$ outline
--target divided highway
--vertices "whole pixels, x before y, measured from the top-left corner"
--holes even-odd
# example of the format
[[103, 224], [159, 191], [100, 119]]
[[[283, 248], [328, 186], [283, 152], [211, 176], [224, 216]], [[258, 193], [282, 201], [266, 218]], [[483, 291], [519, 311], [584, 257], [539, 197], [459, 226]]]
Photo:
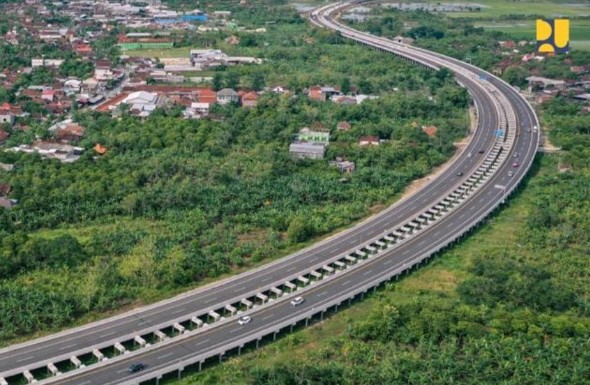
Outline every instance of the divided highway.
[[[267, 287], [272, 287], [318, 263], [348, 253], [356, 246], [366, 243], [436, 204], [439, 199], [465, 180], [476, 170], [492, 147], [497, 144], [496, 129], [514, 117], [514, 143], [501, 150], [509, 153], [506, 159], [486, 182], [458, 207], [400, 244], [385, 250], [379, 256], [364, 261], [351, 269], [337, 273], [303, 289], [306, 302], [295, 308], [289, 306], [288, 298], [283, 297], [247, 311], [254, 318], [251, 324], [240, 326], [232, 319], [219, 321], [199, 330], [117, 358], [48, 379], [43, 383], [90, 385], [132, 383], [159, 377], [170, 370], [183, 370], [188, 363], [198, 365], [210, 357], [222, 354], [307, 319], [401, 273], [459, 237], [477, 224], [502, 202], [521, 180], [533, 161], [538, 145], [538, 121], [533, 110], [512, 87], [487, 73], [486, 80], [478, 80], [483, 71], [460, 61], [427, 51], [394, 43], [349, 29], [332, 19], [343, 7], [351, 6], [352, 1], [323, 7], [312, 14], [312, 22], [319, 26], [338, 30], [343, 36], [384, 51], [391, 52], [420, 64], [436, 68], [446, 66], [455, 72], [457, 79], [470, 91], [478, 109], [478, 127], [464, 153], [443, 174], [414, 195], [354, 227], [306, 249], [260, 268], [159, 303], [79, 328], [0, 350], [0, 378], [19, 378], [25, 370], [34, 370], [126, 340], [138, 335], [144, 335], [196, 314], [205, 314], [254, 295]], [[129, 363], [138, 361], [146, 363], [146, 370], [136, 374], [128, 374]], [[498, 100], [506, 101], [512, 111], [498, 111]], [[456, 176], [457, 172], [463, 173], [463, 179]], [[519, 167], [513, 167], [513, 160]]]

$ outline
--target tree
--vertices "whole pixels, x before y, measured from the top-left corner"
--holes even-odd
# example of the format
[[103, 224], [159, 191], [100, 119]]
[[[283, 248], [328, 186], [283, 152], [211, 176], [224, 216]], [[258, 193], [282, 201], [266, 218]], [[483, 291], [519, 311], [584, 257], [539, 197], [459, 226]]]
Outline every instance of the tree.
[[236, 89], [239, 87], [240, 79], [240, 75], [236, 72], [231, 71], [233, 72], [228, 72], [226, 76], [226, 80], [225, 85], [227, 88]]
[[350, 93], [351, 85], [350, 78], [346, 77], [345, 76], [342, 80], [341, 85], [341, 92], [344, 94], [348, 94]]
[[251, 87], [253, 91], [258, 91], [262, 90], [265, 86], [265, 79], [263, 74], [259, 72], [255, 72], [252, 77], [252, 83]]
[[222, 89], [223, 85], [223, 78], [221, 73], [220, 72], [216, 72], [213, 77], [212, 82], [212, 87], [214, 91], [218, 91]]
[[304, 218], [300, 216], [293, 218], [287, 230], [286, 235], [291, 243], [297, 243], [302, 242], [308, 239], [312, 234], [310, 227], [306, 222]]

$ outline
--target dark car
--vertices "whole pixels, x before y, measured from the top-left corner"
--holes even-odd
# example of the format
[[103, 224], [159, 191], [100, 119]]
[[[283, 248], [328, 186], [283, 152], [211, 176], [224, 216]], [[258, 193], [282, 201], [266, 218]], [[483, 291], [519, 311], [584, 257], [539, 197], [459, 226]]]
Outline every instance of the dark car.
[[129, 372], [131, 373], [135, 373], [140, 371], [144, 369], [145, 367], [146, 366], [142, 363], [134, 363], [129, 366]]
[[479, 154], [483, 154], [484, 152], [483, 148], [482, 150], [481, 148], [478, 152]]

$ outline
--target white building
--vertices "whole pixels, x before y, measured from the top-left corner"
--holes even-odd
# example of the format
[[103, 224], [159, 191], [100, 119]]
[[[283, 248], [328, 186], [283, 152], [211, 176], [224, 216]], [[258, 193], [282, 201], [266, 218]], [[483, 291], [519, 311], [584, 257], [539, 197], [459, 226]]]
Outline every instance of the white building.
[[62, 59], [46, 59], [40, 58], [42, 59], [32, 59], [31, 61], [31, 65], [33, 68], [42, 67], [58, 67], [65, 61]]

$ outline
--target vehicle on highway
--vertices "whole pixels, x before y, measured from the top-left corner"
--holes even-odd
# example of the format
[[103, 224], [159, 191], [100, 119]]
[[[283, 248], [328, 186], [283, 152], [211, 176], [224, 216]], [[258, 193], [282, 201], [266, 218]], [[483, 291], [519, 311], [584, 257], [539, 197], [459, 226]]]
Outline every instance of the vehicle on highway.
[[455, 174], [460, 177], [461, 176], [463, 176], [463, 172], [460, 171]]
[[519, 166], [520, 165], [516, 162], [515, 162], [511, 165], [515, 168]]
[[240, 325], [245, 325], [251, 322], [252, 320], [253, 319], [249, 316], [243, 316], [238, 319], [239, 326]]
[[300, 296], [296, 297], [290, 302], [291, 306], [297, 306], [304, 302], [304, 298]]
[[512, 171], [508, 171], [508, 176], [511, 177], [513, 176], [513, 172]]
[[483, 148], [482, 150], [481, 148], [478, 152], [479, 154], [483, 154], [484, 152]]
[[513, 153], [513, 157], [515, 158], [518, 157], [518, 152], [514, 152], [516, 153]]
[[525, 132], [530, 133], [531, 131], [531, 129], [530, 128], [526, 128], [525, 131]]
[[472, 157], [472, 153], [470, 151], [467, 156], [469, 157], [467, 158], [471, 158]]
[[131, 373], [135, 373], [140, 371], [144, 369], [145, 367], [146, 366], [142, 363], [134, 363], [129, 366], [129, 372]]

